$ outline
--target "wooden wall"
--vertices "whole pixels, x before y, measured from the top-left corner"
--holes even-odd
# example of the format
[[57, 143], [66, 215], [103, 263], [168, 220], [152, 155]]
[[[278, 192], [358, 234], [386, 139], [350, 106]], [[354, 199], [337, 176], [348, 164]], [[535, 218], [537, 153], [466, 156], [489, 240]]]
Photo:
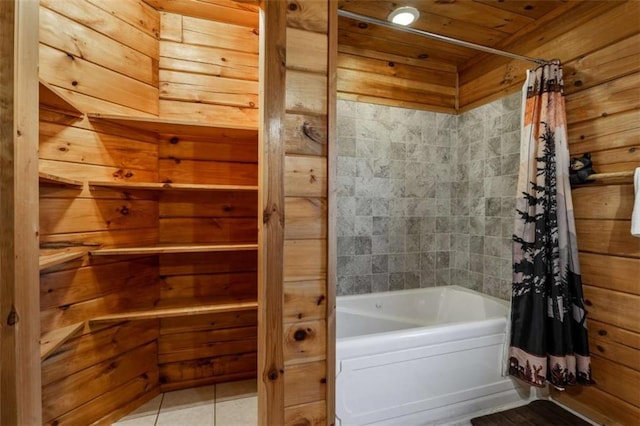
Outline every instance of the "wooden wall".
[[38, 231], [37, 226], [38, 212], [37, 173], [37, 157], [38, 137], [37, 133], [38, 91], [36, 84], [38, 69], [38, 31], [32, 22], [37, 22], [38, 2], [33, 0], [11, 0], [0, 2], [0, 104], [0, 317], [2, 321], [0, 328], [0, 425], [41, 424], [39, 361], [38, 351], [39, 347], [38, 290]]
[[[581, 387], [553, 393], [554, 398], [604, 424], [634, 425], [640, 417], [640, 403], [638, 388], [640, 381], [640, 319], [637, 309], [640, 303], [640, 239], [630, 236], [630, 222], [633, 200], [632, 179], [609, 181], [576, 188], [572, 191], [585, 296], [587, 306], [593, 376], [597, 385], [587, 388]], [[564, 69], [569, 143], [572, 157], [591, 152], [597, 172], [631, 171], [640, 166], [640, 51], [638, 17], [640, 13], [640, 2], [607, 2], [591, 9], [577, 4], [571, 12], [540, 28], [509, 46], [509, 50], [531, 56], [563, 59]], [[463, 111], [520, 89], [527, 64], [495, 58], [485, 58], [460, 73], [460, 100]]]
[[[160, 90], [159, 113], [163, 118], [257, 128], [258, 121], [258, 10], [256, 5], [245, 5], [231, 1], [198, 3], [189, 1], [179, 3], [156, 0], [147, 3], [166, 11], [161, 13], [159, 79]], [[161, 390], [171, 390], [223, 381], [255, 377], [257, 369], [257, 320], [255, 311], [161, 320], [159, 346]], [[257, 192], [231, 192], [163, 194], [160, 200], [160, 243], [257, 243]], [[161, 135], [159, 149], [159, 180], [178, 183], [258, 185], [258, 149], [256, 135], [242, 138], [198, 136]], [[160, 256], [161, 301], [171, 303], [194, 297], [202, 301], [257, 297], [257, 253], [249, 252]]]
[[[260, 280], [259, 288], [261, 304], [259, 314], [266, 326], [260, 339], [265, 355], [260, 359], [259, 378], [260, 390], [259, 411], [261, 424], [331, 424], [335, 416], [333, 407], [334, 375], [333, 365], [335, 340], [333, 320], [335, 305], [333, 270], [329, 257], [335, 255], [327, 232], [331, 208], [335, 208], [329, 195], [329, 157], [334, 139], [332, 125], [335, 113], [335, 58], [336, 38], [330, 35], [335, 25], [336, 2], [323, 0], [290, 0], [286, 2], [264, 2], [266, 27], [263, 68], [264, 87], [262, 128], [261, 195], [261, 238], [266, 249], [259, 260]], [[279, 311], [282, 321], [271, 322], [268, 313], [270, 309]]]
[[[95, 2], [84, 0], [56, 1], [42, 0], [40, 10], [40, 78], [53, 86], [85, 112], [121, 113], [139, 116], [158, 114], [158, 34], [160, 21], [158, 12], [140, 1], [122, 2]], [[86, 327], [42, 362], [42, 394], [43, 422], [50, 424], [86, 424], [99, 420], [115, 419], [159, 392], [157, 358], [158, 321], [117, 323], [99, 327]], [[94, 260], [84, 258], [42, 271], [40, 284], [41, 326], [43, 336], [101, 315], [152, 305], [159, 297], [157, 258], [106, 258]], [[40, 110], [40, 171], [80, 180], [105, 180], [156, 181], [158, 177], [158, 142], [151, 135], [68, 115], [45, 106]], [[40, 188], [40, 245], [46, 249], [153, 244], [158, 242], [158, 201], [152, 194], [76, 189], [45, 185]]]
[[177, 13], [162, 12], [161, 16], [159, 77], [160, 83], [160, 93], [159, 112], [161, 117], [168, 118], [215, 122], [221, 125], [250, 125], [257, 128], [258, 112], [258, 19], [257, 6], [238, 3], [231, 1], [209, 3], [188, 1], [179, 3], [156, 0], [149, 3]]
[[[285, 423], [290, 424], [322, 424], [333, 419], [327, 419], [327, 406], [328, 360], [328, 340], [333, 337], [327, 334], [327, 210], [328, 180], [327, 172], [328, 56], [329, 1], [289, 0], [287, 11], [287, 54], [286, 69], [284, 186], [285, 204], [284, 253], [284, 313], [283, 317], [284, 349], [284, 393]], [[312, 142], [304, 133], [304, 121], [314, 129], [307, 132], [318, 135]]]
[[456, 114], [457, 92], [457, 66], [443, 62], [423, 60], [348, 46], [340, 45], [338, 56], [338, 97], [342, 99], [408, 108]]

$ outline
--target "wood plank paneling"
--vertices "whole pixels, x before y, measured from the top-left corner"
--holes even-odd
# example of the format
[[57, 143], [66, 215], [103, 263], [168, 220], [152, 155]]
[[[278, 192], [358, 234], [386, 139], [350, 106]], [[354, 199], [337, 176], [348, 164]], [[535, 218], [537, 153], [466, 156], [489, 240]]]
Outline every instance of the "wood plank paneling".
[[42, 420], [39, 363], [38, 287], [38, 201], [37, 197], [38, 175], [37, 159], [38, 97], [39, 92], [37, 47], [38, 43], [38, 30], [34, 23], [38, 21], [38, 1], [0, 1], [0, 114], [0, 246], [0, 315], [2, 319], [0, 330], [0, 424], [41, 424]]
[[120, 105], [124, 105], [143, 112], [158, 114], [158, 88], [117, 73], [109, 69], [77, 57], [69, 56], [65, 52], [40, 44], [40, 59], [41, 63], [40, 74], [45, 81], [56, 86]]
[[80, 302], [70, 305], [63, 305], [59, 307], [51, 308], [42, 310], [40, 314], [41, 328], [43, 333], [47, 331], [73, 324], [90, 320], [92, 318], [116, 312], [120, 312], [130, 310], [149, 308], [155, 305], [159, 298], [159, 293], [158, 286], [151, 282], [141, 286], [135, 287], [129, 287], [126, 292], [117, 292], [111, 293], [92, 299]]
[[157, 278], [157, 262], [152, 258], [142, 258], [129, 261], [122, 261], [78, 268], [74, 267], [65, 270], [41, 274], [40, 281], [40, 301], [41, 309], [76, 303], [113, 292], [119, 291], [129, 286], [136, 286], [153, 281]]
[[305, 321], [326, 318], [327, 303], [326, 286], [326, 281], [289, 281], [284, 284], [284, 311], [283, 322], [288, 323], [299, 321]]
[[219, 297], [223, 299], [228, 298], [244, 298], [249, 297], [256, 298], [257, 275], [256, 272], [240, 272], [232, 274], [198, 275], [174, 276], [165, 278], [161, 287], [161, 297], [164, 299], [183, 299], [197, 297], [205, 297], [210, 298]]
[[75, 0], [70, 0], [63, 2], [55, 0], [40, 0], [41, 5], [74, 21], [141, 52], [154, 59], [158, 59], [157, 31], [159, 27], [159, 17], [157, 13], [144, 6], [139, 0], [132, 2], [110, 2]]
[[103, 199], [97, 200], [79, 198], [73, 199], [66, 199], [49, 198], [41, 200], [43, 213], [40, 219], [41, 235], [82, 232], [125, 229], [136, 229], [156, 226], [158, 214], [158, 206], [156, 202], [139, 200], [128, 201]]
[[640, 108], [640, 72], [639, 72], [585, 89], [566, 96], [566, 102], [567, 106], [566, 110], [568, 122], [574, 123], [621, 112]]
[[285, 121], [285, 130], [286, 154], [293, 154], [310, 155], [325, 156], [327, 152], [327, 141], [326, 128], [327, 122], [326, 117], [309, 115], [295, 114], [286, 114]]
[[[102, 394], [105, 389], [117, 387], [146, 372], [149, 364], [155, 364], [155, 359], [157, 355], [157, 344], [153, 342], [111, 359], [106, 360], [100, 363], [59, 380], [43, 387], [43, 421], [48, 422], [78, 406]], [[59, 398], [59, 395], [65, 395], [65, 398]]]
[[180, 101], [244, 107], [249, 108], [256, 108], [258, 103], [258, 84], [253, 81], [236, 79], [166, 70], [161, 70], [159, 75], [160, 85], [160, 95], [163, 99]]
[[246, 377], [250, 377], [255, 374], [257, 362], [257, 357], [255, 352], [249, 353], [228, 355], [212, 358], [208, 358], [200, 360], [196, 359], [179, 362], [163, 364], [160, 365], [160, 382], [163, 384], [174, 383], [178, 385], [182, 382], [189, 382], [197, 380], [201, 380], [200, 384], [213, 383], [219, 381], [216, 377], [222, 377], [234, 374], [241, 374]]
[[210, 137], [204, 137], [163, 135], [160, 139], [159, 150], [159, 155], [165, 158], [188, 159], [194, 159], [214, 161], [247, 162], [257, 163], [258, 159], [256, 138], [249, 138], [245, 139], [230, 137], [222, 137], [213, 139]]
[[634, 257], [640, 257], [640, 240], [632, 236], [630, 232], [630, 220], [604, 220], [576, 219], [576, 226], [579, 248], [581, 250], [589, 252]]
[[327, 205], [325, 199], [317, 198], [309, 198], [287, 197], [285, 203], [285, 209], [287, 213], [285, 219], [285, 239], [315, 239], [327, 237], [327, 224], [325, 220], [327, 212]]
[[[327, 388], [327, 364], [333, 363], [333, 358], [329, 359], [332, 344], [330, 328], [324, 319], [327, 314], [327, 299], [330, 294], [327, 277], [328, 197], [328, 162], [331, 122], [336, 117], [328, 114], [335, 111], [335, 57], [337, 45], [335, 23], [337, 19], [336, 2], [327, 1], [289, 0], [287, 14], [287, 47], [291, 49], [292, 61], [287, 60], [285, 101], [287, 114], [284, 126], [286, 145], [282, 153], [284, 162], [283, 173], [285, 208], [283, 261], [283, 311], [279, 314], [281, 342], [285, 362], [283, 411], [285, 416], [277, 423], [288, 424], [298, 421], [306, 421], [310, 425], [334, 416], [332, 391]], [[303, 404], [311, 410], [303, 413], [286, 408]], [[309, 48], [303, 40], [315, 40], [315, 54], [309, 54]]]
[[289, 155], [285, 157], [284, 168], [285, 195], [289, 197], [326, 197], [327, 189], [327, 179], [326, 158], [322, 157], [308, 156]]
[[250, 217], [257, 218], [257, 193], [252, 191], [240, 192], [231, 192], [221, 191], [213, 193], [166, 193], [162, 194], [159, 209], [160, 217], [242, 217], [246, 218]]
[[196, 18], [184, 16], [182, 20], [183, 36], [183, 41], [188, 44], [192, 44], [208, 46], [214, 46], [231, 50], [237, 50], [252, 53], [258, 53], [258, 35], [255, 28]]
[[326, 365], [324, 361], [319, 361], [286, 367], [284, 376], [285, 380], [285, 386], [287, 390], [285, 396], [285, 407], [290, 407], [311, 402], [323, 400], [326, 396]]
[[587, 88], [598, 85], [604, 82], [638, 71], [640, 65], [638, 62], [638, 55], [640, 55], [640, 35], [634, 35], [598, 50], [589, 53], [578, 58], [574, 61], [568, 63], [565, 67], [564, 73], [565, 93], [569, 94], [581, 91]]
[[157, 320], [150, 320], [117, 324], [82, 335], [66, 342], [42, 363], [42, 379], [43, 385], [48, 385], [80, 371], [143, 345], [157, 339], [158, 335]]
[[160, 393], [158, 371], [156, 367], [117, 387], [108, 390], [91, 400], [45, 424], [50, 425], [67, 425], [71, 426], [82, 424], [111, 424]]
[[257, 127], [258, 117], [256, 108], [247, 108], [223, 105], [203, 104], [165, 100], [159, 101], [159, 116], [163, 118], [190, 121], [206, 122], [212, 124], [224, 126], [242, 126]]
[[[619, 3], [600, 4], [594, 3], [585, 5], [583, 13], [562, 17], [555, 23], [556, 31], [564, 27], [564, 32], [553, 38], [546, 30], [544, 41], [540, 42], [539, 31], [527, 38], [519, 40], [511, 51], [535, 57], [559, 57], [567, 63], [585, 53], [600, 49], [620, 40], [635, 34], [634, 25], [620, 25], [620, 23], [630, 19], [638, 13], [638, 2], [621, 2]], [[465, 110], [512, 92], [524, 80], [524, 70], [528, 65], [522, 62], [491, 58], [482, 65], [475, 64], [472, 72], [462, 72], [460, 76], [460, 106]], [[500, 89], [496, 90], [496, 82], [500, 82]]]
[[191, 0], [144, 0], [145, 2], [162, 11], [173, 12], [188, 16], [243, 26], [257, 28], [258, 24], [257, 7], [250, 4], [244, 4], [230, 0], [218, 0], [212, 1], [206, 0], [202, 0], [195, 2]]
[[297, 425], [320, 426], [326, 425], [328, 423], [326, 419], [326, 404], [324, 400], [305, 404], [303, 404], [296, 406], [285, 408], [285, 425]]
[[586, 307], [590, 318], [636, 332], [640, 332], [640, 313], [637, 308], [640, 301], [640, 296], [633, 295], [604, 289], [587, 285], [583, 286]]
[[231, 312], [203, 315], [196, 317], [191, 316], [181, 317], [164, 318], [160, 320], [161, 324], [160, 333], [164, 335], [175, 333], [195, 332], [201, 330], [210, 330], [234, 327], [253, 326], [257, 325], [256, 311], [241, 311], [239, 312]]
[[617, 363], [605, 359], [598, 356], [592, 356], [592, 363], [593, 377], [601, 390], [617, 397], [626, 402], [638, 407], [640, 406], [640, 392], [637, 391], [637, 384], [640, 380], [640, 372], [629, 368]]
[[287, 70], [286, 77], [287, 82], [286, 101], [286, 108], [287, 112], [294, 112], [321, 115], [326, 115], [327, 109], [327, 96], [326, 87], [327, 83], [326, 76], [320, 74], [291, 70]]
[[[75, 22], [57, 13], [45, 8], [40, 8], [40, 42], [64, 52], [68, 55], [86, 60], [112, 70], [150, 85], [157, 85], [157, 57], [153, 58], [106, 36], [90, 28]], [[64, 32], [59, 30], [64, 27]]]
[[105, 133], [100, 133], [90, 130], [50, 123], [42, 122], [40, 126], [40, 158], [43, 159], [127, 168], [142, 170], [150, 170], [157, 167], [158, 149], [157, 144], [137, 141], [138, 140]]
[[282, 2], [263, 2], [260, 26], [260, 49], [262, 53], [260, 61], [260, 84], [259, 181], [259, 213], [258, 300], [258, 319], [259, 323], [257, 380], [258, 392], [258, 418], [261, 425], [282, 424], [284, 420], [284, 404], [286, 393], [284, 370], [282, 313], [283, 309], [284, 228], [285, 200], [284, 183], [285, 164], [284, 124], [286, 108], [286, 4]]
[[222, 162], [214, 162], [190, 160], [172, 159], [160, 159], [159, 164], [159, 182], [165, 182], [180, 183], [244, 185], [256, 185], [257, 181], [257, 169], [256, 164], [252, 163]]
[[[621, 113], [573, 124], [568, 123], [568, 137], [571, 152], [581, 153], [602, 150], [612, 147], [629, 146], [637, 143], [640, 135], [640, 111], [634, 110]], [[615, 136], [610, 135], [620, 135], [623, 137]]]
[[605, 185], [601, 186], [583, 186], [572, 189], [572, 196], [574, 208], [574, 214], [576, 219], [618, 219], [622, 220], [630, 218], [633, 209], [634, 197], [633, 185]]
[[324, 320], [315, 320], [317, 321], [297, 322], [285, 325], [284, 350], [285, 366], [312, 362], [326, 359], [326, 324]]
[[326, 1], [306, 0], [287, 0], [286, 19], [286, 23], [287, 27], [326, 34], [328, 29], [328, 11]]
[[621, 425], [631, 425], [635, 423], [640, 416], [640, 408], [621, 400], [618, 398], [595, 387], [570, 387], [565, 391], [558, 391], [552, 390], [552, 398], [602, 424]]
[[284, 269], [285, 273], [284, 278], [285, 281], [295, 281], [322, 280], [326, 278], [327, 253], [326, 250], [326, 240], [318, 239], [312, 240], [286, 240], [284, 246]]
[[165, 218], [160, 220], [160, 243], [255, 243], [257, 234], [257, 222], [255, 218]]
[[580, 252], [579, 255], [583, 282], [598, 287], [635, 294], [640, 296], [640, 268], [640, 259], [635, 259], [631, 258]]
[[287, 58], [287, 68], [293, 70], [312, 72], [326, 75], [327, 69], [327, 35], [323, 33], [317, 33], [291, 28], [287, 28], [286, 38]]
[[160, 44], [160, 69], [197, 73], [224, 77], [257, 81], [258, 79], [257, 54], [239, 51], [228, 50], [210, 46], [193, 45], [184, 43], [176, 43], [163, 40]]

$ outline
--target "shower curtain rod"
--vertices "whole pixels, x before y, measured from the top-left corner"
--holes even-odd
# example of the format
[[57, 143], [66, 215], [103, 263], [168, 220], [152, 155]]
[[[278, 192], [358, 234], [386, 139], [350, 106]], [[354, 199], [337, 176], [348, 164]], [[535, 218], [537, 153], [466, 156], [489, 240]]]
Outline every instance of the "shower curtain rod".
[[387, 21], [339, 9], [337, 15], [344, 17], [390, 28], [418, 35], [436, 40], [441, 41], [476, 50], [520, 60], [533, 62], [539, 65], [543, 65], [549, 63], [549, 61], [542, 59], [529, 57], [508, 52], [477, 44], [425, 31], [397, 24]]

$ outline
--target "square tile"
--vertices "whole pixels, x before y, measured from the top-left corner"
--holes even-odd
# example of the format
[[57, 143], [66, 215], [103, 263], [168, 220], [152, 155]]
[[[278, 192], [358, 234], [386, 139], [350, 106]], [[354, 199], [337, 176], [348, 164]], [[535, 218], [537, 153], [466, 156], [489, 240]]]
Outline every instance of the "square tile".
[[193, 426], [213, 426], [215, 419], [215, 386], [204, 386], [165, 393], [160, 409], [156, 425], [159, 426], [173, 426], [182, 424]]
[[114, 424], [120, 426], [155, 426], [163, 397], [162, 393], [147, 402]]
[[257, 389], [256, 380], [243, 381], [220, 384], [216, 386], [215, 421], [215, 426], [246, 426], [257, 425]]

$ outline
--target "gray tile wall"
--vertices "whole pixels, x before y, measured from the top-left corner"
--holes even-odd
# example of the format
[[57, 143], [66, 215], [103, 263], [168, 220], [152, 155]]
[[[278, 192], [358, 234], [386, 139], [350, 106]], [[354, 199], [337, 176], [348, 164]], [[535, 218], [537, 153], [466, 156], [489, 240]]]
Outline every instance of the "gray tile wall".
[[456, 225], [451, 237], [452, 241], [453, 261], [451, 267], [451, 283], [474, 289], [500, 298], [509, 299], [511, 287], [511, 239], [513, 227], [517, 177], [519, 164], [521, 97], [520, 92], [467, 112], [458, 116], [458, 137], [453, 159], [455, 166], [453, 181], [452, 217]]
[[338, 218], [337, 231], [338, 253], [338, 295], [455, 284], [480, 290], [499, 297], [508, 298], [511, 275], [511, 250], [510, 241], [519, 153], [520, 94], [516, 94], [458, 116], [339, 100], [338, 105]]
[[453, 142], [456, 138], [457, 117], [451, 115], [339, 100], [338, 105], [338, 214], [337, 233], [338, 255], [338, 295], [353, 294], [449, 284], [450, 239], [451, 163]]

